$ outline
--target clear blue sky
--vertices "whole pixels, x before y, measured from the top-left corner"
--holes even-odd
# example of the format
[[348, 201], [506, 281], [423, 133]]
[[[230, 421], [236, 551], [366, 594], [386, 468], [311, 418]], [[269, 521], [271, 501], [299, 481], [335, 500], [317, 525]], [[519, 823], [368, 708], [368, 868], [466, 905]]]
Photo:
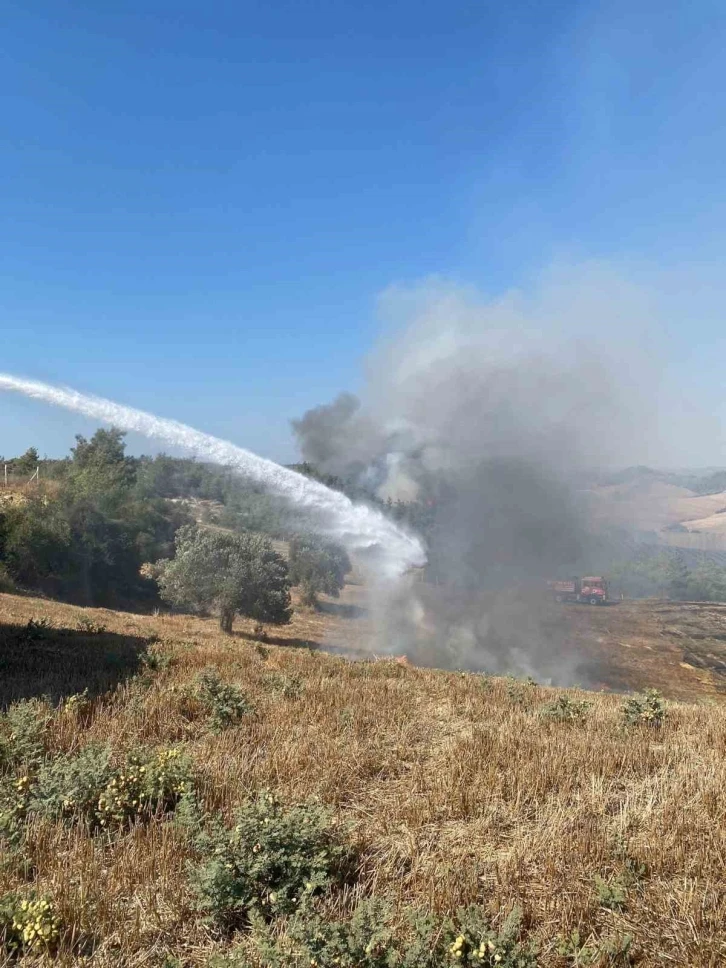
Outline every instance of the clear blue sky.
[[[691, 388], [701, 379], [717, 400], [726, 358], [721, 268], [726, 249], [726, 9], [720, 0], [534, 2], [370, 2], [129, 0], [121, 4], [12, 0], [4, 5], [0, 75], [0, 313], [2, 370], [72, 385], [183, 420], [277, 459], [293, 458], [288, 419], [360, 381], [361, 361], [375, 339], [375, 298], [385, 287], [437, 274], [496, 293], [520, 285], [555, 259], [602, 259], [627, 267], [671, 294], [664, 336], [674, 360], [688, 358]], [[0, 452], [10, 456], [33, 444], [48, 454], [64, 453], [76, 432], [93, 429], [78, 418], [10, 397], [0, 397]]]

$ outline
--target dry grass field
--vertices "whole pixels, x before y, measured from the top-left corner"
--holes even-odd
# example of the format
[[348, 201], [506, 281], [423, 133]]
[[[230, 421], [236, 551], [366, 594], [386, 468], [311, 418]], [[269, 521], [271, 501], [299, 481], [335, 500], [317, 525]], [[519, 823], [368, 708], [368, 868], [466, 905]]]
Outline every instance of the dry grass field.
[[[233, 637], [222, 637], [213, 621], [177, 616], [144, 616], [76, 608], [25, 597], [0, 596], [0, 704], [48, 693], [41, 759], [45, 763], [97, 743], [108, 746], [119, 763], [133, 750], [179, 750], [189, 759], [196, 796], [206, 814], [227, 820], [256, 791], [270, 787], [287, 805], [320, 799], [355, 853], [348, 879], [318, 902], [328, 917], [344, 918], [362, 896], [388, 898], [396, 925], [411, 906], [446, 915], [471, 902], [480, 905], [496, 928], [515, 905], [522, 909], [522, 939], [537, 945], [536, 965], [630, 964], [710, 968], [726, 964], [726, 717], [716, 671], [683, 660], [688, 626], [650, 605], [638, 618], [636, 606], [568, 610], [569, 631], [618, 683], [632, 671], [635, 686], [660, 685], [695, 702], [668, 701], [662, 726], [624, 725], [621, 695], [549, 689], [519, 681], [416, 668], [390, 660], [353, 662], [305, 646], [324, 637], [355, 637], [365, 624], [350, 600], [324, 614], [300, 613], [276, 643], [257, 643], [247, 622]], [[48, 897], [59, 922], [57, 944], [0, 955], [0, 963], [121, 966], [204, 966], [224, 953], [248, 951], [233, 964], [263, 965], [250, 932], [225, 930], [206, 921], [195, 902], [187, 865], [198, 858], [187, 831], [161, 810], [113, 829], [30, 811], [14, 847], [5, 846], [0, 871], [0, 895]], [[243, 692], [251, 707], [235, 722], [215, 733], [198, 698], [199, 676], [209, 667]], [[563, 694], [592, 705], [559, 718], [542, 714], [547, 704]], [[16, 785], [41, 766], [5, 768]], [[61, 703], [89, 684], [89, 701]], [[442, 967], [463, 962], [447, 947]], [[607, 666], [605, 637], [610, 636], [612, 664]], [[349, 963], [382, 966], [384, 959]], [[45, 618], [53, 628], [30, 626]], [[563, 942], [577, 929], [580, 941]]]

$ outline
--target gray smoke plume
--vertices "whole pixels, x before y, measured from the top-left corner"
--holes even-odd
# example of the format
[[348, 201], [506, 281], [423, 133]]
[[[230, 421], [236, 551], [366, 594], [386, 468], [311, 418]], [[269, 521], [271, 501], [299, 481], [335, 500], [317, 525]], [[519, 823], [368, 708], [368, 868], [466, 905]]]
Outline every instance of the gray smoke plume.
[[325, 471], [347, 477], [374, 489], [379, 497], [418, 502], [431, 510], [426, 579], [377, 602], [381, 646], [431, 664], [536, 674], [564, 682], [581, 675], [575, 658], [563, 656], [558, 636], [545, 628], [539, 603], [545, 579], [579, 573], [599, 573], [604, 564], [597, 560], [598, 535], [593, 533], [580, 484], [594, 468], [621, 462], [636, 452], [642, 463], [642, 421], [649, 413], [648, 395], [641, 386], [645, 369], [639, 366], [639, 384], [618, 381], [611, 340], [619, 340], [618, 354], [630, 330], [631, 360], [637, 359], [631, 337], [644, 319], [643, 302], [623, 286], [618, 287], [588, 268], [585, 281], [564, 285], [561, 276], [547, 279], [533, 297], [513, 293], [497, 301], [486, 301], [474, 292], [435, 282], [412, 290], [392, 290], [383, 297], [382, 310], [394, 325], [369, 362], [367, 387], [360, 401], [348, 394], [306, 413], [294, 426], [302, 455]]

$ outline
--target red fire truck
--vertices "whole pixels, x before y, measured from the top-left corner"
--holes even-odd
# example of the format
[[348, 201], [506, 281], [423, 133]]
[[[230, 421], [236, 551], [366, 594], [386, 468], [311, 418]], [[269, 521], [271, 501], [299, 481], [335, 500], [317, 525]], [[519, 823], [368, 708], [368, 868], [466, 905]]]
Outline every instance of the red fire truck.
[[604, 577], [576, 577], [568, 580], [548, 581], [547, 585], [556, 602], [569, 602], [588, 603], [592, 605], [598, 605], [605, 604], [608, 600], [608, 583]]

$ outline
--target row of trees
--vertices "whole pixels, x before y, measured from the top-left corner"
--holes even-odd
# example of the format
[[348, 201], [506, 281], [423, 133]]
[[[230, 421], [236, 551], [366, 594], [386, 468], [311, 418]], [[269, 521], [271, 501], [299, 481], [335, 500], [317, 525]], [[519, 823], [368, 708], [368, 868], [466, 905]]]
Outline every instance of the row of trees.
[[[46, 462], [45, 476], [53, 485], [0, 504], [0, 580], [49, 595], [82, 604], [139, 608], [163, 600], [198, 612], [218, 611], [223, 629], [230, 631], [236, 613], [274, 624], [290, 620], [290, 586], [299, 586], [304, 604], [316, 606], [320, 593], [338, 596], [351, 565], [343, 549], [309, 534], [291, 535], [289, 561], [274, 551], [267, 534], [290, 530], [289, 510], [285, 523], [266, 497], [226, 470], [163, 456], [154, 459], [128, 457], [122, 431], [100, 429], [89, 439], [79, 435], [67, 461]], [[226, 510], [239, 534], [195, 527], [185, 506], [168, 498], [200, 497], [231, 502]], [[14, 463], [34, 469], [39, 457], [32, 449]], [[248, 516], [240, 513], [246, 493]]]
[[0, 560], [7, 579], [32, 590], [78, 603], [125, 607], [152, 601], [156, 596], [155, 586], [139, 574], [140, 564], [172, 552], [175, 532], [188, 518], [183, 509], [148, 493], [137, 478], [137, 464], [125, 454], [124, 433], [113, 429], [97, 431], [90, 440], [78, 435], [70, 458], [63, 463], [62, 484], [3, 502], [0, 514]]
[[695, 566], [690, 567], [684, 555], [677, 549], [669, 549], [656, 554], [642, 552], [625, 561], [612, 566], [609, 573], [614, 587], [619, 588], [631, 597], [643, 597], [657, 595], [675, 600], [708, 601], [726, 601], [726, 568], [703, 555]]

